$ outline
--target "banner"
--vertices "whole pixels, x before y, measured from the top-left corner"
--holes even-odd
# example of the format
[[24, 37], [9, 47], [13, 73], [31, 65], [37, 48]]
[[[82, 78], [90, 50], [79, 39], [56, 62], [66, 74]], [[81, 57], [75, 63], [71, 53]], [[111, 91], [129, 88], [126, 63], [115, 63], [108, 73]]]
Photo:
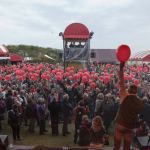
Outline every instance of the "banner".
[[84, 46], [85, 47], [75, 47], [75, 46], [71, 48], [65, 47], [65, 57], [66, 61], [87, 61], [89, 58], [89, 45], [87, 41]]

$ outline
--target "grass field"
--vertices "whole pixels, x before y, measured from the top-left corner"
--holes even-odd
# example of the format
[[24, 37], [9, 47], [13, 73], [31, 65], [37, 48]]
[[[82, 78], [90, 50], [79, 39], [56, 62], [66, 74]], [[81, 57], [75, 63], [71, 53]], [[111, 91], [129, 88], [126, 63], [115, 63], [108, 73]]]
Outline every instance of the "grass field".
[[[43, 135], [39, 135], [38, 132], [38, 127], [36, 127], [36, 132], [32, 134], [28, 132], [28, 127], [24, 126], [22, 126], [21, 131], [21, 138], [24, 140], [20, 141], [18, 141], [14, 144], [19, 145], [26, 145], [31, 146], [42, 145], [54, 147], [68, 146], [71, 147], [79, 147], [79, 146], [74, 144], [73, 141], [74, 128], [73, 124], [69, 124], [69, 130], [71, 133], [70, 135], [66, 136], [67, 137], [62, 136], [61, 132], [62, 124], [59, 124], [59, 130], [60, 135], [58, 136], [52, 136], [51, 134], [51, 130], [50, 125], [47, 124], [46, 130], [47, 128], [48, 132]], [[3, 130], [1, 134], [6, 134], [10, 137], [9, 138], [10, 143], [13, 143], [11, 132], [11, 130], [9, 126], [6, 122], [3, 122]], [[111, 135], [110, 138], [110, 146], [112, 146], [113, 137]]]

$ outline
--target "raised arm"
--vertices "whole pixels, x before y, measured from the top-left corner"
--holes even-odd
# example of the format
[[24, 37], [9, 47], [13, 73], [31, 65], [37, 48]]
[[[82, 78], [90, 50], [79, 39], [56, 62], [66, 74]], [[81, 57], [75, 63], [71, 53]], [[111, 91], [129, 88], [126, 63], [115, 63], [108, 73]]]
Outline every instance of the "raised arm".
[[120, 95], [120, 102], [122, 103], [124, 99], [127, 95], [127, 94], [124, 81], [124, 71], [123, 71], [125, 63], [123, 61], [121, 64], [120, 62], [120, 66], [119, 77], [119, 81]]

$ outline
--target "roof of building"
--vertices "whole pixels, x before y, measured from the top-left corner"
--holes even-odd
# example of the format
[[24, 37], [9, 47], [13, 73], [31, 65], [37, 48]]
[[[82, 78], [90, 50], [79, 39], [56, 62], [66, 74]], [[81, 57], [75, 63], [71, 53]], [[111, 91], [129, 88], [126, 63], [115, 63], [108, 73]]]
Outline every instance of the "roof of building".
[[141, 61], [150, 61], [150, 50], [146, 50], [148, 51], [142, 51], [137, 53], [130, 57], [132, 58], [129, 60]]
[[91, 49], [91, 52], [95, 52], [96, 53], [96, 57], [95, 58], [91, 58], [92, 61], [105, 62], [103, 63], [112, 62], [118, 62], [117, 58], [116, 57], [116, 50], [114, 49]]
[[0, 45], [0, 56], [3, 56], [9, 53], [8, 49], [2, 45]]
[[23, 61], [23, 57], [21, 55], [17, 54], [11, 54], [10, 57], [10, 61], [13, 62], [19, 62]]
[[68, 25], [65, 30], [64, 33], [64, 38], [67, 39], [89, 39], [90, 35], [88, 28], [83, 24], [81, 23], [73, 23], [69, 25]]

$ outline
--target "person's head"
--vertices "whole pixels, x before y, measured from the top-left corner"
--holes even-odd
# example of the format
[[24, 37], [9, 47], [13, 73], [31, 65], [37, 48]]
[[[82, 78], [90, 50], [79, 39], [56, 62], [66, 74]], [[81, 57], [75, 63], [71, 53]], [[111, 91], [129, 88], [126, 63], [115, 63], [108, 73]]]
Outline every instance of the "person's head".
[[89, 119], [87, 115], [83, 115], [82, 118], [82, 124], [88, 124], [89, 123]]
[[103, 93], [99, 93], [97, 96], [97, 98], [103, 100], [104, 98], [104, 94]]
[[87, 100], [88, 99], [88, 95], [89, 94], [85, 93], [83, 95], [83, 100]]
[[92, 121], [92, 128], [94, 131], [98, 131], [104, 128], [103, 122], [101, 117], [99, 116], [95, 116]]
[[112, 99], [112, 97], [111, 93], [109, 93], [105, 95], [105, 100], [110, 102]]
[[78, 105], [82, 107], [83, 105], [84, 107], [84, 101], [80, 101], [79, 100]]
[[96, 92], [97, 94], [100, 93], [100, 89], [98, 88], [96, 88]]
[[66, 93], [63, 97], [64, 100], [67, 101], [69, 100], [69, 95], [67, 94]]
[[129, 87], [128, 92], [130, 94], [137, 94], [137, 86], [133, 84], [132, 83]]
[[148, 99], [145, 95], [142, 100], [143, 100], [144, 103], [147, 103], [148, 101]]

